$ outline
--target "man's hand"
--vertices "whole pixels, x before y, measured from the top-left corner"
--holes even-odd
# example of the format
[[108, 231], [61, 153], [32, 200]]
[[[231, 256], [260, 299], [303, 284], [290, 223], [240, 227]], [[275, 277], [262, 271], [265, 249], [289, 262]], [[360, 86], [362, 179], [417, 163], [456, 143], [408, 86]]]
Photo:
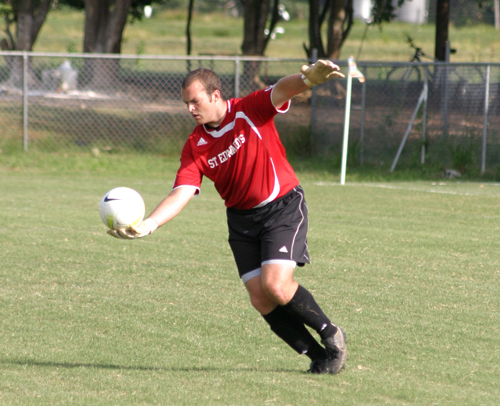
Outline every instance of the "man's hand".
[[340, 72], [338, 66], [334, 64], [330, 61], [324, 60], [318, 60], [317, 62], [308, 66], [304, 64], [301, 69], [302, 78], [306, 84], [311, 87], [317, 85], [322, 84], [331, 79], [336, 78], [342, 78], [346, 76]]
[[129, 228], [123, 228], [116, 230], [108, 230], [107, 233], [112, 236], [116, 238], [123, 239], [132, 239], [141, 238], [151, 234], [153, 232], [158, 228], [158, 224], [153, 218], [149, 218], [136, 225]]

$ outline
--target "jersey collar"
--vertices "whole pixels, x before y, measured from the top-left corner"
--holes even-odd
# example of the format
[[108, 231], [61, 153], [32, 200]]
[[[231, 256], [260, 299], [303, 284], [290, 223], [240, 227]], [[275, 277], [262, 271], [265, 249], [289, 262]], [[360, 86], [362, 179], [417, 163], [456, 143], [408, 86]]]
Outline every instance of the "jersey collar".
[[205, 132], [206, 133], [211, 136], [215, 138], [219, 138], [223, 136], [226, 132], [230, 130], [234, 127], [234, 122], [232, 127], [227, 125], [228, 113], [232, 112], [231, 111], [231, 102], [232, 101], [228, 100], [226, 101], [227, 105], [227, 109], [226, 114], [222, 122], [219, 126], [220, 127], [214, 128], [203, 124], [203, 128]]

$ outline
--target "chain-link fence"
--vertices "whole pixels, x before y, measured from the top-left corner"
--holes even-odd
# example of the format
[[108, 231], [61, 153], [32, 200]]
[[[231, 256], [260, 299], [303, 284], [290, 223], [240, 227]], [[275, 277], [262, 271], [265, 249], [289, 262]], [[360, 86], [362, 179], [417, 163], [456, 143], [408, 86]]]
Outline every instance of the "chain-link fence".
[[[500, 122], [498, 116], [500, 105], [500, 64], [486, 64], [357, 63], [366, 78], [365, 83], [353, 82], [351, 107], [349, 164], [386, 167], [392, 169], [409, 168], [426, 164], [445, 169], [453, 169], [459, 172], [494, 170], [500, 176]], [[312, 132], [316, 138], [315, 145], [320, 150], [327, 148], [333, 149], [338, 157], [342, 142], [346, 96], [345, 81], [335, 81], [317, 88], [312, 98], [313, 112]]]
[[272, 77], [297, 71], [298, 62], [201, 57], [192, 59], [167, 57], [140, 57], [62, 54], [14, 53], [0, 53], [0, 127], [0, 148], [7, 150], [11, 147], [17, 148], [22, 144], [26, 150], [33, 148], [48, 150], [67, 148], [91, 148], [95, 151], [99, 150], [112, 151], [126, 150], [164, 152], [185, 140], [195, 125], [181, 98], [180, 88], [183, 78], [189, 70], [202, 66], [215, 69], [222, 79], [224, 97], [240, 96], [276, 79]]
[[[298, 71], [305, 60], [232, 57], [153, 57], [141, 56], [0, 52], [0, 148], [5, 152], [16, 149], [62, 150], [67, 149], [89, 150], [94, 152], [135, 151], [161, 153], [178, 150], [195, 125], [180, 97], [180, 85], [187, 72], [200, 66], [211, 68], [221, 76], [224, 97], [238, 97], [276, 82], [279, 78]], [[363, 85], [355, 80], [352, 89], [349, 153], [348, 164], [378, 166], [395, 169], [434, 164], [460, 171], [477, 170], [497, 171], [500, 166], [499, 120], [500, 64], [451, 64], [373, 63], [357, 62], [367, 79]], [[310, 90], [296, 97], [289, 112], [276, 118], [277, 127], [289, 152], [299, 154], [327, 153], [340, 161], [346, 98], [346, 80], [336, 80]], [[340, 60], [339, 64], [346, 72], [346, 63]]]

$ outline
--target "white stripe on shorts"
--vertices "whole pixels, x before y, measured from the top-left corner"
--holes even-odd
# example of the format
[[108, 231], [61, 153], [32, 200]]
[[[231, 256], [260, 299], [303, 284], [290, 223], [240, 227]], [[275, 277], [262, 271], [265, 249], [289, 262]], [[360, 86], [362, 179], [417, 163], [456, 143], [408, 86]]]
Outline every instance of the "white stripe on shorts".
[[[275, 259], [271, 259], [273, 260], [269, 260], [262, 262], [262, 266], [269, 264], [284, 264], [292, 266], [294, 268], [297, 266], [296, 262], [291, 260]], [[249, 281], [249, 280], [261, 275], [261, 268], [258, 268], [253, 270], [242, 275], [241, 280], [242, 280], [244, 284]]]
[[292, 241], [291, 250], [291, 258], [293, 257], [293, 253], [295, 244], [296, 237], [302, 224], [304, 221], [304, 214], [302, 210], [302, 203], [304, 200], [304, 193], [297, 189], [299, 188], [294, 188], [294, 191], [300, 195], [301, 199], [299, 205], [299, 209], [302, 217], [300, 222], [296, 230]]
[[256, 269], [246, 273], [241, 276], [241, 280], [245, 283], [257, 276], [261, 275], [261, 268], [258, 268]]
[[269, 260], [263, 261], [261, 265], [274, 264], [283, 264], [292, 266], [294, 268], [297, 266], [296, 262], [292, 260], [276, 259], [273, 259]]

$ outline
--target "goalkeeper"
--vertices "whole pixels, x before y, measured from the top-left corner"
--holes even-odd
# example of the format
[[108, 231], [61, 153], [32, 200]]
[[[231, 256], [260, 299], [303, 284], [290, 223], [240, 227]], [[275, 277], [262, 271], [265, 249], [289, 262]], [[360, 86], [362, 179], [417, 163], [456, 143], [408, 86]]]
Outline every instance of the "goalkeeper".
[[[344, 331], [330, 321], [307, 289], [297, 283], [293, 277], [295, 267], [310, 263], [307, 245], [308, 216], [304, 193], [288, 160], [274, 124], [274, 115], [287, 112], [293, 97], [311, 87], [342, 76], [338, 67], [329, 61], [318, 60], [315, 64], [302, 67], [301, 72], [281, 79], [274, 85], [241, 98], [225, 100], [221, 94], [220, 78], [210, 70], [202, 68], [190, 72], [183, 82], [181, 91], [183, 100], [197, 125], [184, 146], [181, 156], [181, 163], [171, 192], [142, 223], [133, 228], [108, 231], [113, 237], [131, 239], [147, 236], [181, 212], [192, 197], [199, 193], [203, 175], [213, 181], [226, 206], [229, 232], [229, 243], [235, 259], [239, 275], [249, 294], [251, 303], [278, 336], [298, 353], [310, 357], [310, 373], [338, 373], [344, 368], [347, 357]], [[311, 327], [319, 336], [321, 345], [305, 327]]]

